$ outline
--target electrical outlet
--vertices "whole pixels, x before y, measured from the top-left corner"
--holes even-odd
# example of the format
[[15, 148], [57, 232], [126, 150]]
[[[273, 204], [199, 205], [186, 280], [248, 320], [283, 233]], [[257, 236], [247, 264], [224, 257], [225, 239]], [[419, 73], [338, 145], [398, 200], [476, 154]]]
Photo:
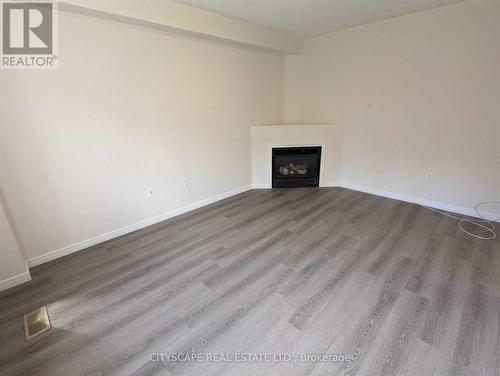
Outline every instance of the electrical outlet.
[[152, 187], [147, 187], [146, 190], [146, 197], [149, 199], [153, 199], [154, 197], [154, 192]]
[[427, 173], [425, 177], [425, 181], [428, 182], [430, 182], [432, 179], [432, 173]]
[[184, 189], [187, 189], [189, 186], [189, 180], [186, 176], [183, 180], [183, 185]]

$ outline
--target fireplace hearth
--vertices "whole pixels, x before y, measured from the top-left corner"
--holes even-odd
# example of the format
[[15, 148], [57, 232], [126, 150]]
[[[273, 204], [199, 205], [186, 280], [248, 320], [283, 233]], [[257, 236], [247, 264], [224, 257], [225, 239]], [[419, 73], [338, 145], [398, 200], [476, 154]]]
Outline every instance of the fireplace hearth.
[[309, 147], [281, 147], [272, 149], [272, 188], [278, 188], [309, 187], [318, 187], [319, 183], [321, 156], [322, 146], [313, 146]]

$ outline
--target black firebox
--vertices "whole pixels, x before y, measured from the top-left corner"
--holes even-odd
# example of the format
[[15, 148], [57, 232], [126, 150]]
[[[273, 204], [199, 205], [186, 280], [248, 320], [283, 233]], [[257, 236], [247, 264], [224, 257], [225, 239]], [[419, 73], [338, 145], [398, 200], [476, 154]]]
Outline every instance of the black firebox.
[[272, 149], [272, 188], [317, 187], [319, 186], [321, 155], [322, 150], [321, 146], [313, 146], [309, 147], [281, 147]]

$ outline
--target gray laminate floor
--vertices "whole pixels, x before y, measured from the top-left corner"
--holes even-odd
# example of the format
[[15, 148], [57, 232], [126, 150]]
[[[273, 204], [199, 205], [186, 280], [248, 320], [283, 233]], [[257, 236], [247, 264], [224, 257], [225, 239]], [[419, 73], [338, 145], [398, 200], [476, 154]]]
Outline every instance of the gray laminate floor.
[[[340, 188], [251, 191], [33, 269], [33, 282], [0, 294], [0, 375], [7, 375], [313, 375], [473, 375], [498, 376], [500, 363], [500, 242], [475, 240], [457, 230], [456, 222], [422, 207]], [[48, 306], [53, 329], [26, 344], [23, 334], [22, 314], [44, 304]], [[186, 361], [186, 353], [195, 355], [203, 361]]]

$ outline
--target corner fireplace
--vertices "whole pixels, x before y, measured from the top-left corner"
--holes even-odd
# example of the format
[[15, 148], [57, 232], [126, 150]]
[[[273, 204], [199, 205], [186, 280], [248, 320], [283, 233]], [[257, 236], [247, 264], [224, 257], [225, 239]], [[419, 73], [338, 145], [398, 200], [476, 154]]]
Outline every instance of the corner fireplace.
[[278, 188], [309, 187], [318, 187], [319, 183], [321, 156], [322, 146], [313, 146], [309, 147], [281, 147], [272, 149], [272, 188]]

